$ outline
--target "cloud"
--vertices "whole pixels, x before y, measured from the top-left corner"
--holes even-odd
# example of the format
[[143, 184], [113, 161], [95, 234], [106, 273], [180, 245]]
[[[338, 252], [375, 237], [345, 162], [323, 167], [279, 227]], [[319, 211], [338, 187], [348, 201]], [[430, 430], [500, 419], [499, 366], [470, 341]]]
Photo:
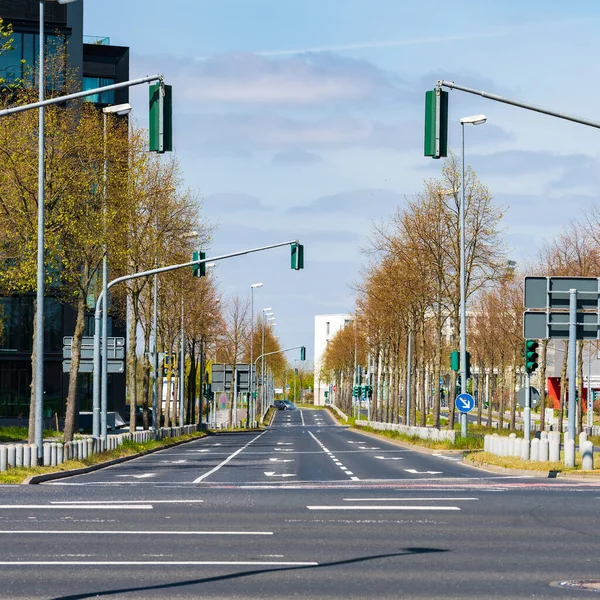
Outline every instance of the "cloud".
[[259, 211], [261, 212], [269, 210], [268, 206], [264, 205], [260, 199], [254, 196], [244, 193], [230, 192], [218, 193], [210, 195], [204, 199], [204, 208], [208, 214], [214, 212], [220, 215], [227, 214], [233, 212], [244, 212], [251, 211], [255, 212]]
[[323, 161], [322, 157], [304, 150], [291, 150], [289, 151], [285, 151], [277, 152], [273, 157], [272, 161], [274, 165], [310, 165], [322, 162]]
[[562, 155], [543, 151], [509, 150], [489, 154], [469, 155], [469, 161], [477, 165], [478, 170], [484, 171], [488, 174], [504, 174], [519, 175], [537, 172], [554, 172], [558, 169], [580, 170], [582, 169], [597, 168], [597, 162], [593, 157], [582, 154], [574, 154]]
[[354, 147], [383, 148], [402, 150], [409, 150], [422, 145], [422, 123], [386, 123], [366, 117], [334, 116], [313, 120], [288, 118], [275, 114], [251, 114], [231, 113], [227, 114], [207, 114], [180, 116], [177, 124], [177, 145], [183, 144], [187, 149], [198, 152], [247, 154], [257, 150], [288, 152], [295, 150], [319, 150]]
[[400, 205], [405, 201], [403, 196], [390, 190], [382, 189], [366, 189], [362, 190], [355, 190], [321, 197], [308, 204], [291, 207], [287, 212], [291, 214], [308, 214], [313, 215], [336, 214], [344, 214], [350, 216], [365, 216], [376, 218], [390, 215]]
[[202, 60], [164, 56], [157, 57], [145, 56], [135, 61], [138, 70], [146, 67], [156, 69], [156, 60], [164, 71], [169, 73], [169, 82], [177, 91], [177, 100], [181, 102], [226, 104], [233, 105], [303, 107], [319, 107], [343, 104], [360, 105], [376, 102], [386, 98], [401, 99], [405, 82], [395, 75], [382, 69], [367, 61], [343, 57], [332, 53], [310, 54], [298, 57], [276, 59], [249, 53], [229, 53]]

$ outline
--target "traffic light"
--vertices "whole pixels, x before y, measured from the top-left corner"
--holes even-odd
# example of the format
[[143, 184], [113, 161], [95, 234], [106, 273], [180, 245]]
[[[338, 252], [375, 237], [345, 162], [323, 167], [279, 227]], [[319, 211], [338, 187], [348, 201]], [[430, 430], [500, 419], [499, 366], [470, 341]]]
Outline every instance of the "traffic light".
[[533, 373], [539, 366], [537, 362], [538, 356], [537, 349], [539, 345], [537, 341], [528, 339], [525, 345], [525, 362], [526, 372], [529, 374]]
[[353, 397], [358, 397], [360, 393], [360, 386], [354, 386], [353, 389], [352, 393]]
[[466, 376], [467, 380], [471, 378], [471, 356], [469, 352], [466, 352]]
[[304, 248], [302, 244], [297, 243], [293, 243], [291, 246], [291, 268], [294, 270], [300, 270], [304, 268]]
[[365, 398], [367, 395], [367, 387], [368, 386], [364, 385], [360, 387], [360, 397]]
[[[202, 262], [194, 265], [192, 265], [192, 273], [194, 277], [201, 277], [206, 275], [206, 263]], [[206, 256], [205, 252], [199, 251], [194, 251], [192, 257], [192, 261], [205, 260]]]
[[447, 156], [448, 122], [448, 92], [441, 90], [438, 86], [434, 90], [426, 91], [425, 106], [425, 132], [424, 155], [437, 159]]
[[161, 82], [157, 82], [149, 86], [149, 150], [159, 153], [163, 153], [167, 151], [172, 151], [172, 87]]
[[366, 395], [368, 398], [372, 398], [373, 393], [373, 389], [372, 385], [367, 385], [366, 388]]
[[456, 378], [456, 395], [458, 395], [460, 394], [462, 389], [461, 384], [461, 376], [459, 373]]
[[450, 357], [450, 362], [451, 370], [456, 372], [460, 370], [460, 355], [459, 351], [452, 351]]
[[300, 359], [301, 361], [305, 361], [306, 359], [306, 349], [305, 347], [301, 347], [300, 350]]

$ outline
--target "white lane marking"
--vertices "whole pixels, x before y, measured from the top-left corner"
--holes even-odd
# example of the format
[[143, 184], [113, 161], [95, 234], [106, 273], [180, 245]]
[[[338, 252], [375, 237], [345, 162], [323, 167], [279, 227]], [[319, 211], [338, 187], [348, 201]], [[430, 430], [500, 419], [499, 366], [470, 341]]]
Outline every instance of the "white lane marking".
[[353, 475], [355, 474], [347, 469], [345, 469], [346, 474], [349, 475]]
[[142, 479], [151, 478], [156, 476], [156, 473], [145, 473], [143, 474], [133, 474], [117, 475], [117, 477], [123, 477], [121, 478], [128, 477], [132, 477], [138, 479]]
[[353, 444], [364, 444], [364, 442], [360, 441], [348, 441], [348, 443]]
[[359, 502], [363, 501], [367, 502], [374, 501], [380, 502], [391, 501], [435, 501], [472, 501], [479, 500], [479, 498], [471, 497], [465, 497], [447, 498], [439, 497], [421, 498], [407, 497], [387, 498], [345, 498], [342, 500], [350, 502]]
[[210, 449], [202, 449], [200, 450], [187, 450], [184, 452], [189, 453], [203, 453], [210, 452]]
[[[318, 444], [322, 449], [333, 461], [340, 469], [344, 471], [346, 475], [353, 475], [353, 473], [346, 468], [324, 445], [312, 432], [308, 431], [308, 432]], [[358, 480], [358, 477], [351, 477], [352, 480]]]
[[160, 566], [164, 565], [181, 566], [318, 566], [319, 562], [301, 562], [279, 561], [0, 561], [0, 566]]
[[134, 531], [112, 530], [18, 530], [0, 530], [0, 535], [6, 534], [10, 535], [33, 534], [61, 535], [65, 534], [70, 535], [165, 535], [238, 535], [242, 536], [247, 535], [252, 536], [273, 535], [273, 532], [239, 531]]
[[269, 461], [274, 462], [283, 462], [281, 463], [293, 462], [296, 460], [294, 459], [284, 459], [274, 458], [270, 458]]
[[179, 459], [181, 460], [172, 460], [174, 461], [164, 460], [160, 461], [160, 463], [173, 464], [178, 464], [187, 463], [188, 461], [184, 459]]
[[419, 471], [415, 469], [404, 469], [404, 471], [413, 474], [432, 474], [430, 475], [437, 474], [442, 474], [442, 472], [432, 471]]
[[277, 445], [293, 445], [293, 443], [291, 442], [277, 442]]
[[138, 504], [134, 505], [120, 504], [111, 504], [97, 503], [95, 504], [83, 505], [73, 504], [51, 505], [0, 505], [0, 509], [56, 509], [67, 510], [78, 509], [101, 510], [122, 510], [126, 509], [145, 510], [152, 510], [152, 504]]
[[283, 448], [275, 448], [272, 450], [280, 452], [291, 452], [295, 451], [293, 449]]
[[459, 461], [462, 459], [454, 457], [444, 455], [437, 453], [432, 454], [432, 456], [437, 456], [435, 457], [441, 458], [445, 460], [454, 461]]
[[287, 474], [289, 473], [281, 474], [277, 474], [274, 472], [264, 472], [265, 475], [271, 477], [292, 477], [297, 476], [294, 474]]
[[[199, 503], [203, 503], [205, 500], [195, 499], [190, 500], [114, 500], [102, 501], [102, 504], [156, 504], [160, 503], [167, 504], [178, 504]], [[60, 505], [85, 504], [98, 504], [98, 501], [89, 501], [51, 501], [50, 504]]]
[[304, 416], [302, 410], [300, 410], [300, 414], [303, 427], [304, 425], [305, 427], [305, 423]]
[[359, 481], [359, 478], [354, 476], [349, 479], [356, 481]]
[[380, 450], [380, 448], [378, 447], [367, 447], [359, 446], [359, 450]]
[[420, 511], [424, 510], [439, 511], [460, 511], [460, 507], [450, 506], [417, 506], [399, 505], [395, 506], [385, 505], [359, 506], [354, 506], [342, 505], [338, 506], [324, 505], [317, 505], [313, 506], [307, 506], [307, 509], [312, 510], [413, 510]]
[[233, 453], [211, 470], [195, 479], [192, 483], [198, 483], [217, 471], [229, 462], [236, 456], [245, 449], [251, 444], [267, 432], [266, 431], [255, 437], [242, 447], [237, 450]]
[[404, 458], [402, 457], [389, 457], [379, 456], [375, 456], [374, 458], [382, 460], [404, 460]]
[[220, 446], [223, 444], [221, 443], [213, 443], [212, 446]]

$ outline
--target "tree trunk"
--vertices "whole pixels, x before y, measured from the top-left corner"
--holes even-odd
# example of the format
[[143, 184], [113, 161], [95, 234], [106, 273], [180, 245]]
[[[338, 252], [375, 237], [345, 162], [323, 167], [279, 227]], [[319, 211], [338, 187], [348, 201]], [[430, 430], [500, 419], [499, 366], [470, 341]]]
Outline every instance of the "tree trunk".
[[[70, 370], [65, 422], [63, 437], [65, 442], [69, 442], [73, 440], [78, 403], [78, 374], [80, 362], [82, 340], [85, 327], [85, 298], [80, 294], [77, 305], [77, 313], [75, 329], [72, 344], [72, 354]], [[101, 382], [93, 382], [97, 385]]]
[[33, 308], [34, 314], [33, 333], [34, 331], [31, 360], [32, 370], [32, 376], [30, 390], [30, 405], [28, 431], [28, 443], [31, 444], [35, 443], [35, 416], [36, 406], [35, 389], [36, 367], [36, 343], [37, 321], [37, 302], [34, 298]]
[[510, 403], [510, 428], [515, 431], [516, 419], [516, 396], [515, 391], [517, 383], [516, 357], [515, 357], [513, 361], [513, 366], [511, 376]]
[[494, 384], [495, 379], [494, 374], [494, 367], [492, 361], [489, 368], [489, 376], [488, 374], [490, 380], [488, 385], [489, 395], [486, 399], [488, 403], [487, 416], [487, 426], [492, 428], [493, 424], [493, 402], [494, 394], [496, 387]]
[[504, 416], [506, 400], [505, 395], [506, 390], [505, 381], [505, 369], [504, 360], [500, 360], [499, 373], [498, 375], [499, 379], [499, 405], [498, 409], [499, 417], [499, 428], [503, 430], [504, 424]]
[[173, 353], [172, 342], [169, 347], [167, 374], [167, 385], [165, 405], [165, 426], [170, 428], [171, 424], [171, 411], [172, 391], [173, 369]]
[[[130, 406], [130, 432], [135, 432], [136, 424], [137, 391], [136, 370], [137, 365], [136, 350], [136, 322], [132, 312], [130, 316], [128, 329], [127, 352], [127, 384], [128, 398]], [[133, 305], [134, 300], [133, 294], [130, 294], [130, 301]]]
[[545, 431], [545, 419], [546, 397], [546, 380], [547, 358], [547, 349], [549, 340], [542, 340], [540, 345], [541, 347], [539, 376], [540, 382], [539, 389], [540, 399], [539, 403], [540, 417], [540, 431]]

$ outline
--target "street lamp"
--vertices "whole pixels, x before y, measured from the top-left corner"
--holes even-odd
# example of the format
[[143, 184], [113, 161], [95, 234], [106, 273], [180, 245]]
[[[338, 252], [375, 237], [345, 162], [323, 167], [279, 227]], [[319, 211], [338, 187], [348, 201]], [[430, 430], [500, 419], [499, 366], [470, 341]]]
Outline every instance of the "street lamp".
[[[45, 273], [44, 259], [45, 251], [45, 238], [44, 234], [45, 220], [44, 176], [45, 172], [44, 133], [44, 109], [42, 105], [39, 109], [38, 156], [38, 199], [37, 232], [36, 303], [35, 336], [35, 380], [34, 384], [35, 394], [35, 417], [34, 440], [37, 445], [38, 459], [43, 459], [43, 408], [44, 364], [44, 295]], [[44, 0], [39, 1], [39, 103], [44, 101], [45, 76], [44, 71]], [[61, 4], [66, 4], [76, 0], [57, 0]]]
[[264, 391], [265, 387], [264, 382], [265, 377], [264, 368], [264, 363], [265, 327], [265, 323], [266, 319], [274, 314], [271, 307], [267, 307], [262, 309], [263, 315], [261, 326], [262, 339], [261, 354], [261, 392], [260, 396], [261, 400], [260, 407], [260, 412], [264, 411]]
[[[459, 206], [460, 240], [460, 358], [461, 380], [461, 393], [467, 389], [466, 331], [466, 278], [465, 263], [466, 259], [465, 254], [465, 214], [466, 210], [465, 189], [465, 162], [464, 139], [464, 124], [470, 124], [477, 125], [485, 123], [487, 119], [486, 115], [480, 114], [460, 119], [461, 127], [461, 140], [462, 154], [461, 177], [461, 200]], [[461, 436], [466, 437], [467, 433], [467, 413], [461, 413]]]
[[[108, 266], [106, 236], [107, 192], [107, 128], [108, 114], [113, 114], [119, 116], [127, 115], [132, 109], [131, 105], [127, 103], [103, 108], [103, 151], [104, 155], [103, 178], [103, 206], [104, 234], [105, 238], [103, 246], [102, 281], [103, 298], [102, 299], [102, 323], [101, 390], [100, 431], [93, 432], [95, 438], [99, 435], [106, 440], [107, 432], [107, 391], [108, 387], [107, 356], [108, 287]], [[93, 421], [97, 425], [98, 420]]]
[[250, 351], [249, 378], [249, 391], [250, 391], [247, 410], [248, 411], [247, 418], [247, 428], [250, 428], [250, 422], [252, 417], [253, 395], [253, 346], [254, 324], [254, 314], [253, 310], [254, 306], [254, 302], [253, 297], [255, 288], [259, 288], [263, 286], [263, 283], [256, 283], [251, 285], [251, 328]]

